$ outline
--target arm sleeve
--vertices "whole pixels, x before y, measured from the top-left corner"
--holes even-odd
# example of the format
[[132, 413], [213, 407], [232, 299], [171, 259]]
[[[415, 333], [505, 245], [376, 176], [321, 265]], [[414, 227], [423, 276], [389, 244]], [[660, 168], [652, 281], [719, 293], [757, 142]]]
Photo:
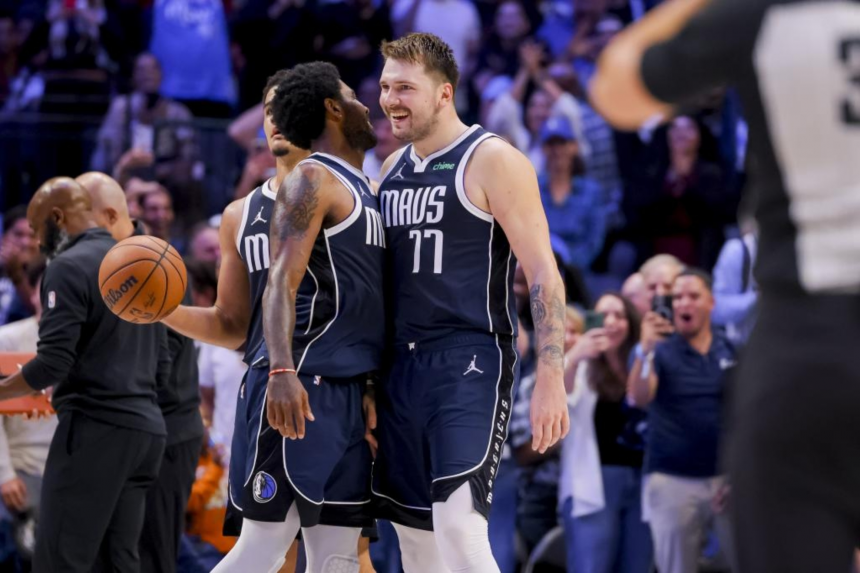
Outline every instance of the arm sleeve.
[[658, 100], [671, 104], [685, 103], [702, 92], [735, 81], [741, 71], [748, 68], [763, 13], [772, 0], [712, 0], [704, 9], [693, 17], [675, 37], [649, 47], [643, 55], [641, 66], [642, 79], [649, 92]]
[[62, 260], [56, 260], [48, 268], [44, 276], [40, 294], [43, 312], [40, 322], [38, 347], [36, 357], [25, 365], [22, 370], [25, 379], [30, 386], [36, 390], [41, 390], [65, 380], [77, 358], [76, 349], [82, 327], [87, 318], [89, 301], [87, 292], [88, 286], [88, 278], [72, 265]]

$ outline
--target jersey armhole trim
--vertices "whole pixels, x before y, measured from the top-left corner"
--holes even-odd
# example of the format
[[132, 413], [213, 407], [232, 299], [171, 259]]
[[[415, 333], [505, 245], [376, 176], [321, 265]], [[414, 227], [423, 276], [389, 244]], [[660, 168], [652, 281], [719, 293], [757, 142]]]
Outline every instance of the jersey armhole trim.
[[485, 211], [476, 206], [468, 197], [465, 187], [465, 172], [472, 155], [476, 147], [484, 141], [492, 137], [498, 137], [494, 134], [490, 133], [485, 133], [475, 140], [469, 147], [460, 161], [455, 177], [455, 182], [456, 192], [462, 206], [471, 214], [480, 219], [490, 223], [494, 223], [494, 218], [492, 214]]
[[406, 145], [396, 151], [397, 157], [392, 162], [387, 171], [380, 174], [379, 179], [380, 184], [384, 181], [393, 170], [402, 158], [406, 150], [410, 145]]
[[327, 229], [323, 229], [323, 233], [325, 237], [331, 237], [343, 231], [352, 225], [359, 217], [362, 211], [362, 202], [358, 191], [351, 182], [333, 168], [325, 163], [311, 157], [302, 161], [299, 165], [307, 163], [312, 163], [320, 166], [324, 168], [337, 178], [340, 182], [353, 197], [354, 205], [353, 209], [349, 216], [339, 223]]
[[275, 178], [270, 178], [261, 186], [261, 190], [263, 194], [273, 200], [275, 200], [277, 196], [277, 189], [272, 189], [272, 182]]
[[248, 215], [252, 198], [257, 190], [257, 188], [245, 197], [243, 205], [243, 213], [237, 233], [235, 242], [236, 242], [237, 251], [243, 260], [242, 254], [241, 243], [242, 236], [244, 235], [245, 227], [247, 223]]

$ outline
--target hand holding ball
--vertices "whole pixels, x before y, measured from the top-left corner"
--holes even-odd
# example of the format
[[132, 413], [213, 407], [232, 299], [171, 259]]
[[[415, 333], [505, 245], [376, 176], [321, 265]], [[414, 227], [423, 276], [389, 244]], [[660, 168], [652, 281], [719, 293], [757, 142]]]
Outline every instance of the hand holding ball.
[[150, 236], [133, 236], [118, 243], [108, 251], [100, 266], [99, 282], [102, 298], [110, 310], [120, 318], [129, 322], [145, 324], [157, 322], [172, 312], [183, 300], [187, 284], [186, 268], [180, 256], [173, 247], [163, 240]]

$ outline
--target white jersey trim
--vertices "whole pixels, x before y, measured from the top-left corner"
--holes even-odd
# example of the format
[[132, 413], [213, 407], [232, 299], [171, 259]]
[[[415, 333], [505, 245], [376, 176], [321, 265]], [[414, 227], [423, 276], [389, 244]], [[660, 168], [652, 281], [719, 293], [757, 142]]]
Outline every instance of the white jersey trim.
[[290, 476], [287, 466], [287, 457], [285, 449], [286, 442], [287, 438], [282, 438], [282, 457], [283, 465], [286, 477], [295, 492], [296, 492], [309, 502], [315, 505], [319, 506], [323, 504], [323, 500], [319, 501], [315, 501], [311, 499], [300, 490], [293, 481]]
[[247, 486], [254, 474], [254, 469], [256, 469], [256, 463], [259, 450], [259, 441], [262, 431], [263, 419], [266, 419], [266, 407], [268, 390], [266, 389], [263, 397], [260, 417], [257, 434], [254, 445], [255, 448], [253, 462], [251, 466], [251, 471], [244, 482], [243, 486]]
[[271, 178], [265, 182], [262, 186], [262, 193], [266, 196], [275, 201], [277, 194], [277, 190], [273, 190], [271, 185], [274, 178]]
[[428, 166], [430, 162], [445, 154], [461, 143], [465, 139], [482, 126], [475, 124], [470, 127], [452, 142], [445, 147], [429, 155], [422, 161], [415, 152], [413, 144], [409, 146], [410, 157], [414, 164], [414, 173], [423, 173]]
[[407, 146], [405, 146], [394, 152], [397, 156], [392, 162], [387, 171], [380, 173], [379, 178], [380, 185], [384, 181], [393, 170], [393, 169], [402, 158], [406, 150]]
[[455, 177], [455, 186], [457, 195], [462, 206], [471, 214], [484, 221], [492, 223], [494, 219], [491, 213], [486, 212], [474, 205], [468, 197], [465, 187], [465, 172], [471, 156], [478, 145], [489, 138], [497, 136], [491, 133], [486, 133], [474, 141], [468, 148], [460, 162]]
[[311, 301], [309, 320], [308, 325], [304, 333], [306, 336], [312, 328], [314, 312], [315, 305], [315, 301], [319, 292], [319, 284], [317, 279], [309, 267], [308, 266], [307, 272], [313, 280], [315, 285], [315, 291]]
[[246, 196], [243, 202], [243, 212], [241, 220], [235, 240], [237, 251], [241, 257], [242, 252], [241, 245], [241, 240], [244, 233], [248, 218], [251, 200], [253, 196], [261, 187], [259, 187]]
[[[339, 223], [328, 229], [324, 229], [324, 236], [329, 237], [335, 235], [343, 231], [352, 225], [361, 215], [363, 204], [358, 191], [352, 183], [330, 166], [319, 160], [309, 157], [301, 162], [300, 165], [306, 163], [313, 163], [321, 166], [327, 170], [336, 177], [347, 190], [353, 195], [354, 205], [353, 209], [349, 216]], [[357, 171], [347, 164], [345, 165], [353, 171]], [[366, 181], [366, 176], [362, 173], [358, 172]], [[327, 157], [333, 157], [323, 154], [318, 154]]]
[[335, 265], [332, 257], [328, 234], [326, 233], [324, 237], [331, 267], [335, 288], [335, 313], [333, 317], [321, 332], [312, 340], [307, 345], [297, 366], [296, 365], [297, 376], [301, 371], [302, 365], [312, 346], [318, 339], [324, 335], [339, 316], [339, 288]]

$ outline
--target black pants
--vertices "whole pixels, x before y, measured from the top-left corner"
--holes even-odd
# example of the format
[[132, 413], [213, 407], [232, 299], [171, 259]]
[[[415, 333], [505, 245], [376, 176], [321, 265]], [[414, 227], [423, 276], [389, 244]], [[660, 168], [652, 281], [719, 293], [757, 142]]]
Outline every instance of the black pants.
[[150, 489], [146, 497], [146, 514], [140, 540], [141, 569], [142, 573], [170, 573], [176, 571], [180, 540], [185, 524], [185, 513], [191, 489], [195, 480], [197, 466], [201, 450], [202, 436], [176, 444], [168, 445], [165, 449], [160, 471], [156, 482]]
[[763, 298], [758, 324], [743, 359], [736, 395], [730, 471], [733, 485], [732, 502], [740, 573], [844, 573], [849, 570], [854, 548], [860, 541], [860, 353], [857, 348], [860, 337], [860, 297], [831, 297]]
[[54, 573], [104, 571], [132, 573], [139, 571], [138, 541], [143, 523], [146, 492], [157, 477], [165, 442], [165, 437], [103, 423], [78, 412], [60, 415], [59, 424], [51, 444], [43, 481], [40, 520], [33, 569], [36, 573]]

